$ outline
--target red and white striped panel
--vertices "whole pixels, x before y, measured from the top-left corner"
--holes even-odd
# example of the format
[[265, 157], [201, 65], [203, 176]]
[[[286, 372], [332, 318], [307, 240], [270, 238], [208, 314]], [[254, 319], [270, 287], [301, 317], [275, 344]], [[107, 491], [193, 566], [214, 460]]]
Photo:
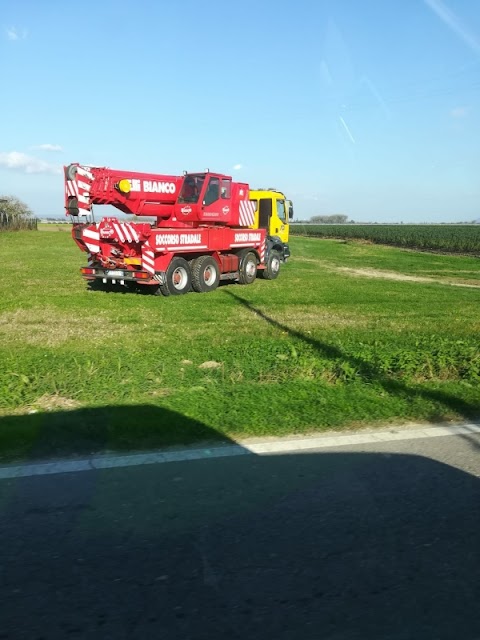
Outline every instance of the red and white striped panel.
[[76, 171], [75, 180], [67, 180], [67, 195], [77, 197], [79, 210], [85, 211], [84, 215], [91, 209], [90, 197], [90, 193], [94, 179], [94, 176], [88, 168], [89, 167], [84, 167], [78, 166]]
[[132, 224], [127, 222], [123, 223], [113, 222], [112, 225], [116, 233], [117, 237], [120, 242], [137, 243], [139, 242], [139, 236], [135, 228]]
[[263, 264], [264, 264], [265, 260], [266, 244], [266, 239], [265, 242], [263, 242], [259, 249], [260, 259], [260, 263]]
[[82, 230], [82, 238], [90, 254], [94, 253], [98, 253], [100, 250], [100, 235], [98, 231], [89, 227]]
[[78, 190], [76, 182], [73, 180], [66, 180], [66, 192], [67, 196], [72, 197], [78, 197]]
[[113, 222], [112, 225], [116, 233], [118, 240], [123, 243], [126, 241], [126, 237], [123, 231], [123, 226], [121, 223]]
[[239, 225], [247, 227], [253, 225], [254, 221], [254, 215], [256, 207], [255, 202], [249, 200], [243, 201], [240, 201], [239, 216]]
[[155, 272], [154, 252], [148, 247], [142, 246], [142, 265], [145, 270], [146, 271], [152, 274], [156, 273]]
[[131, 223], [127, 222], [126, 222], [121, 226], [123, 226], [123, 230], [125, 235], [128, 242], [132, 242], [136, 243], [139, 242], [139, 236], [135, 228]]

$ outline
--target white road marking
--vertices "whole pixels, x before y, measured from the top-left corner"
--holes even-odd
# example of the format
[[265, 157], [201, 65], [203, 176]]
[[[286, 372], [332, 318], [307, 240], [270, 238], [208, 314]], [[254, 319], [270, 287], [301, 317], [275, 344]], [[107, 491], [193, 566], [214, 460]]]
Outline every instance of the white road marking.
[[73, 460], [68, 459], [45, 462], [0, 466], [0, 480], [5, 479], [87, 471], [153, 464], [159, 464], [245, 455], [265, 455], [323, 449], [355, 445], [450, 436], [480, 434], [480, 425], [471, 422], [446, 426], [418, 426], [418, 428], [392, 427], [388, 431], [360, 432], [343, 435], [332, 435], [310, 436], [302, 438], [271, 440], [267, 442], [247, 443], [195, 449], [191, 448], [174, 451], [167, 450], [154, 452], [123, 455], [95, 455], [89, 458]]

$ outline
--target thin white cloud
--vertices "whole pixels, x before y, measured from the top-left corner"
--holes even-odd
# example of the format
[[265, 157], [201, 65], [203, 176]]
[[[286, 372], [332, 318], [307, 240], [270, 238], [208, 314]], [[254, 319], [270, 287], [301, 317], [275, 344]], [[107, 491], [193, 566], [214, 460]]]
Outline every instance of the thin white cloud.
[[353, 144], [355, 144], [355, 140], [347, 124], [342, 116], [339, 116], [339, 119], [343, 127], [346, 132], [349, 139]]
[[480, 41], [474, 34], [470, 32], [455, 13], [441, 0], [424, 0], [425, 4], [435, 13], [440, 20], [458, 36], [462, 39], [465, 44], [476, 53], [480, 55]]
[[469, 112], [469, 108], [464, 106], [460, 106], [453, 108], [450, 112], [451, 117], [457, 119], [465, 118], [468, 116]]
[[62, 146], [57, 144], [53, 144], [47, 143], [46, 144], [42, 144], [31, 147], [32, 149], [37, 150], [52, 152], [62, 152], [63, 150]]
[[366, 75], [363, 75], [360, 80], [360, 85], [366, 85], [367, 89], [373, 96], [377, 102], [377, 103], [382, 109], [387, 117], [390, 117], [390, 111], [386, 103], [381, 94], [370, 78]]
[[23, 40], [27, 38], [28, 33], [26, 29], [22, 29], [20, 30], [17, 28], [13, 26], [6, 28], [5, 32], [8, 40], [13, 41]]
[[242, 164], [235, 164], [233, 167], [234, 170], [241, 170], [243, 166]]
[[28, 155], [21, 152], [12, 151], [10, 152], [0, 152], [0, 167], [28, 174], [34, 174], [43, 173], [56, 175], [61, 174], [61, 167], [44, 161], [40, 159]]

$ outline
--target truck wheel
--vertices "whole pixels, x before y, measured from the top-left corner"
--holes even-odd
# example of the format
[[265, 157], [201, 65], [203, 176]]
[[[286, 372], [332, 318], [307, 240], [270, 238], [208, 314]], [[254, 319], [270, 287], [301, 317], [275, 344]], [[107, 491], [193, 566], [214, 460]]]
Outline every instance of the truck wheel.
[[262, 278], [268, 280], [273, 280], [277, 278], [279, 274], [281, 261], [280, 255], [278, 251], [271, 251], [266, 264], [265, 270], [261, 271]]
[[240, 262], [239, 271], [239, 278], [238, 282], [241, 284], [251, 284], [256, 279], [257, 271], [257, 260], [256, 255], [252, 252], [247, 252], [242, 258]]
[[192, 287], [194, 291], [201, 293], [215, 290], [218, 286], [220, 279], [220, 272], [218, 264], [214, 258], [210, 256], [201, 256], [192, 262]]
[[185, 259], [178, 257], [173, 258], [165, 274], [165, 283], [159, 286], [159, 288], [162, 294], [166, 296], [171, 295], [179, 295], [187, 293], [191, 287], [191, 273], [189, 265]]

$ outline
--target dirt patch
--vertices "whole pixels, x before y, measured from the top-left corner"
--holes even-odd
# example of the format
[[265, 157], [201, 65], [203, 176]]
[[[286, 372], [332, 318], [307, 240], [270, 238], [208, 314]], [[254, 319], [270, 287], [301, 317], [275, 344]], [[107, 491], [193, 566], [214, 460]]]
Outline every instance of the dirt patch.
[[172, 390], [165, 388], [160, 388], [150, 392], [149, 395], [153, 397], [166, 397], [172, 394]]
[[424, 276], [414, 276], [395, 272], [383, 271], [370, 268], [359, 269], [344, 267], [336, 267], [335, 270], [355, 276], [359, 276], [375, 278], [380, 278], [399, 281], [428, 282], [436, 282], [436, 280], [432, 278]]
[[453, 286], [480, 289], [480, 281], [476, 283], [470, 281], [468, 282], [444, 278], [435, 278], [423, 276], [416, 276], [394, 272], [378, 270], [370, 268], [362, 269], [357, 269], [345, 267], [335, 267], [336, 271], [350, 275], [364, 277], [386, 279], [396, 281], [401, 281], [425, 283], [432, 283]]
[[[382, 270], [371, 268], [359, 268], [339, 267], [321, 259], [298, 257], [295, 261], [300, 262], [315, 264], [328, 270], [353, 276], [373, 278], [386, 279], [394, 281], [402, 281], [424, 283], [433, 283], [459, 287], [469, 288], [480, 289], [480, 280], [445, 277], [437, 278], [429, 276], [422, 276], [412, 275], [391, 271]], [[479, 273], [474, 271], [469, 271], [466, 273]]]
[[71, 410], [79, 407], [80, 403], [73, 399], [54, 394], [53, 395], [45, 394], [33, 403], [33, 409], [40, 409], [44, 411], [65, 410]]
[[203, 370], [210, 369], [214, 369], [222, 367], [222, 363], [214, 361], [207, 361], [205, 362], [204, 362], [198, 366], [198, 369], [205, 369]]

